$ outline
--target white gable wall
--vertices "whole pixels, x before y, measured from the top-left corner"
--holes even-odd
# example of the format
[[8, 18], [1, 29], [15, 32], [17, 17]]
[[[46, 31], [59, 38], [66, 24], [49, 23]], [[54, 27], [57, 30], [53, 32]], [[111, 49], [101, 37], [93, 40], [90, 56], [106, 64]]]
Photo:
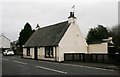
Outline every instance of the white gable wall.
[[0, 48], [10, 48], [10, 40], [5, 37], [6, 36], [1, 35], [0, 38]]
[[85, 39], [83, 37], [80, 32], [80, 30], [77, 24], [73, 23], [69, 26], [69, 27], [65, 34], [61, 40], [59, 44], [59, 61], [64, 61], [64, 53], [87, 53], [87, 46], [88, 46]]

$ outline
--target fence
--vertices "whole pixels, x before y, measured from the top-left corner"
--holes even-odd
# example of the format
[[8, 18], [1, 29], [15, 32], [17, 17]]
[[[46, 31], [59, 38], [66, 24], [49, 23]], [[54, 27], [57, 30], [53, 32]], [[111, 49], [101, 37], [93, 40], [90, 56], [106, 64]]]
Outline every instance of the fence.
[[116, 61], [116, 59], [120, 58], [120, 54], [91, 54], [77, 53], [65, 53], [64, 56], [64, 61], [74, 61], [85, 62], [89, 62], [102, 63], [115, 63]]

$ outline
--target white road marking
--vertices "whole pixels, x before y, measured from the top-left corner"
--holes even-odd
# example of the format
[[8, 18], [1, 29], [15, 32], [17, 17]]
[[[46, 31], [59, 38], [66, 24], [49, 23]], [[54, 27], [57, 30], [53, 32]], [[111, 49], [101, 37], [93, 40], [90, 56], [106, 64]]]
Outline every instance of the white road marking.
[[96, 67], [85, 66], [83, 67], [89, 68], [102, 70], [113, 71], [115, 70], [109, 69], [100, 68]]
[[83, 67], [85, 66], [78, 65], [68, 64], [64, 63], [61, 65], [65, 65], [74, 66], [79, 67]]
[[36, 66], [36, 67], [47, 70], [56, 72], [66, 74], [68, 73], [63, 71], [53, 69], [40, 66]]
[[2, 58], [2, 60], [4, 60], [8, 61], [9, 59]]
[[13, 62], [22, 64], [27, 65], [27, 63], [22, 62], [14, 60]]

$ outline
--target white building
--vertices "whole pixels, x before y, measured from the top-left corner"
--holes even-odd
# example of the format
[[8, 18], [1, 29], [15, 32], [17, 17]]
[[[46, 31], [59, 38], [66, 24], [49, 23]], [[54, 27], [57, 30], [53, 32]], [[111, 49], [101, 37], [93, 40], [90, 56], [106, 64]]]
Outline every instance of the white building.
[[6, 36], [2, 34], [0, 37], [0, 48], [6, 49], [10, 48], [10, 44], [11, 42]]
[[115, 49], [114, 45], [112, 41], [112, 37], [107, 38], [109, 39], [104, 39], [101, 41], [93, 42], [88, 45], [88, 54], [103, 54], [114, 53], [115, 52], [114, 48]]
[[56, 24], [41, 28], [35, 31], [32, 35], [28, 40], [24, 46], [23, 51], [23, 57], [26, 58], [38, 59], [45, 60], [57, 61], [59, 62], [64, 61], [64, 54], [67, 53], [87, 53], [87, 50], [88, 46], [86, 42], [86, 41], [82, 35], [78, 26], [76, 22], [76, 17], [74, 17], [74, 12], [70, 12], [70, 16], [69, 16], [67, 21], [61, 22]]

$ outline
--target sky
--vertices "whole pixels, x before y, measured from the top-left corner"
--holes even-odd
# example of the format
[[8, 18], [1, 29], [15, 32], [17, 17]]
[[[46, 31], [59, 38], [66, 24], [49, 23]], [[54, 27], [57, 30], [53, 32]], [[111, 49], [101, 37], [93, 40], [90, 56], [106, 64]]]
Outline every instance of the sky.
[[42, 27], [48, 26], [54, 24], [64, 21], [68, 20], [68, 18], [69, 14], [72, 9], [71, 8], [74, 4], [75, 6], [75, 15], [77, 18], [77, 24], [78, 24], [82, 34], [83, 34], [84, 38], [85, 38], [90, 28], [98, 27], [96, 26], [99, 24], [109, 28], [118, 24], [118, 1], [116, 0], [43, 0], [21, 0], [5, 0], [0, 2], [0, 26], [0, 33], [2, 33], [8, 37], [11, 41], [14, 41], [18, 39], [20, 31], [23, 29], [26, 22], [29, 22], [32, 27], [32, 29], [35, 29], [36, 25], [39, 24], [41, 28]]

